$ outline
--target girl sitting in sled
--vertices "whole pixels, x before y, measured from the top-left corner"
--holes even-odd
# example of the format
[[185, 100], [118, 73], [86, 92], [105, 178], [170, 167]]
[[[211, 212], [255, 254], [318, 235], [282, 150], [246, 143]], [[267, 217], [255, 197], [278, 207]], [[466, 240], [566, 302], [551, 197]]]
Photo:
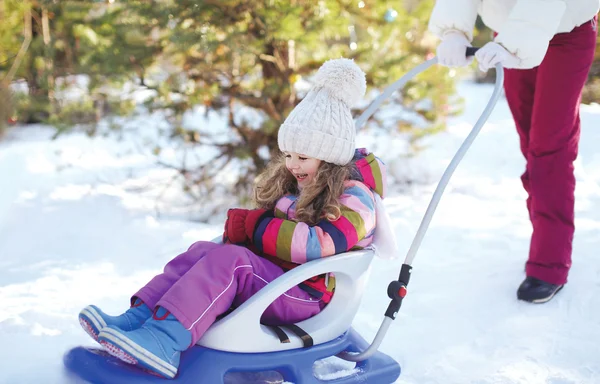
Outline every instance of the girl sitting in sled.
[[[94, 305], [87, 306], [79, 314], [80, 323], [89, 335], [98, 341], [111, 354], [128, 363], [140, 365], [163, 377], [172, 378], [177, 374], [181, 352], [193, 346], [217, 318], [229, 309], [240, 305], [270, 282], [299, 264], [369, 246], [374, 239], [376, 194], [383, 198], [385, 179], [385, 167], [375, 156], [363, 149], [355, 151], [355, 129], [350, 109], [365, 93], [366, 84], [364, 72], [350, 59], [338, 59], [325, 62], [315, 76], [315, 84], [306, 96], [293, 110], [279, 129], [278, 144], [283, 156], [272, 161], [255, 186], [256, 209], [229, 209], [221, 244], [201, 240], [166, 264], [164, 270], [132, 296], [130, 308], [119, 316], [109, 316]], [[319, 313], [331, 299], [335, 286], [335, 278], [327, 274], [305, 281], [277, 298], [262, 315], [262, 324], [282, 325], [300, 322]]]

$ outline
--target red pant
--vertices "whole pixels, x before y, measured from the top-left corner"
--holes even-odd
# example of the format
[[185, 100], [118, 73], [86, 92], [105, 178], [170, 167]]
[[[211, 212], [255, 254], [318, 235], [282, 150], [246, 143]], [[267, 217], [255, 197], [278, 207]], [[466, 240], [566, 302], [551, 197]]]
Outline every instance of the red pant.
[[538, 67], [526, 70], [506, 69], [504, 85], [507, 101], [513, 116], [520, 139], [521, 150], [526, 160], [526, 169], [522, 176], [522, 183], [528, 194], [527, 205], [533, 228], [526, 274], [553, 284], [565, 284], [571, 263], [572, 243], [574, 232], [574, 200], [575, 180], [573, 163], [577, 156], [580, 133], [579, 107], [582, 89], [586, 81], [594, 56], [597, 34], [595, 16], [594, 20], [576, 28], [568, 33], [561, 33], [554, 36], [544, 59]]

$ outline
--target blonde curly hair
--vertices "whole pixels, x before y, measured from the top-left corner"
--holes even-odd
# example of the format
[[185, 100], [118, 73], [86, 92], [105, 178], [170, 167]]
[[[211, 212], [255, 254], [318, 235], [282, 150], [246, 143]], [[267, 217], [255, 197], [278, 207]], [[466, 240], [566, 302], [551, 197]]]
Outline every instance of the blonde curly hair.
[[258, 208], [272, 210], [280, 198], [288, 194], [299, 195], [296, 204], [296, 221], [306, 223], [310, 225], [315, 225], [324, 218], [330, 221], [336, 221], [341, 215], [341, 206], [339, 199], [344, 190], [344, 181], [350, 179], [354, 165], [353, 161], [343, 166], [322, 161], [312, 182], [300, 191], [296, 179], [286, 167], [285, 157], [282, 153], [278, 158], [272, 160], [263, 173], [258, 176], [254, 192], [254, 200]]

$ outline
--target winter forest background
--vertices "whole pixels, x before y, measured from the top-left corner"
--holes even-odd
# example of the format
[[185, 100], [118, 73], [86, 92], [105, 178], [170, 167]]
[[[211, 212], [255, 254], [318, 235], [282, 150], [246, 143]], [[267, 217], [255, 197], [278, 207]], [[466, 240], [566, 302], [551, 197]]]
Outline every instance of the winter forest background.
[[[435, 54], [436, 40], [426, 32], [427, 22], [434, 1], [285, 0], [153, 1], [44, 1], [0, 0], [0, 131], [33, 123], [45, 123], [55, 127], [57, 136], [83, 130], [91, 136], [115, 134], [132, 128], [147, 136], [139, 146], [139, 151], [150, 151], [164, 167], [178, 170], [176, 175], [163, 189], [181, 188], [187, 196], [178, 209], [197, 220], [204, 220], [233, 202], [228, 195], [233, 193], [244, 205], [252, 179], [276, 150], [277, 127], [301, 99], [310, 75], [327, 59], [342, 56], [352, 58], [365, 70], [371, 96], [416, 65]], [[435, 66], [407, 85], [369, 123], [367, 129], [380, 129], [403, 140], [397, 156], [409, 157], [418, 152], [420, 138], [444, 130], [446, 118], [461, 111], [462, 102], [455, 94], [456, 72]], [[591, 74], [584, 102], [600, 96], [600, 55]], [[157, 127], [131, 127], [132, 116], [155, 112], [165, 123]], [[212, 116], [220, 121], [220, 129], [199, 124], [193, 115]], [[489, 39], [490, 32], [478, 24], [477, 46]], [[392, 175], [398, 182], [411, 182], [403, 175]], [[489, 73], [482, 81], [493, 79], [495, 74]], [[209, 209], [203, 202], [211, 201]]]
[[[302, 97], [306, 80], [327, 59], [342, 56], [355, 59], [367, 73], [370, 90], [377, 91], [432, 54], [434, 41], [426, 33], [426, 21], [432, 5], [431, 1], [411, 1], [392, 9], [387, 1], [230, 1], [21, 1], [1, 0], [0, 6], [2, 22], [0, 69], [2, 75], [0, 124], [22, 125], [41, 122], [56, 126], [56, 136], [82, 129], [90, 135], [102, 135], [122, 131], [132, 116], [156, 112], [166, 122], [154, 133], [142, 127], [134, 127], [150, 137], [140, 150], [150, 150], [160, 164], [179, 172], [166, 188], [182, 188], [188, 197], [183, 209], [200, 221], [233, 202], [224, 195], [235, 194], [243, 205], [253, 177], [276, 150], [277, 128]], [[371, 126], [384, 128], [404, 137], [410, 148], [417, 148], [419, 138], [443, 129], [443, 120], [457, 104], [453, 101], [454, 81], [443, 68], [434, 68], [410, 84], [391, 102], [398, 105], [389, 116], [376, 116]], [[222, 120], [221, 129], [187, 123], [194, 113]], [[167, 147], [176, 153], [168, 159], [163, 155]], [[197, 157], [197, 148], [202, 148], [202, 159]], [[209, 210], [204, 206], [206, 201], [212, 202]]]

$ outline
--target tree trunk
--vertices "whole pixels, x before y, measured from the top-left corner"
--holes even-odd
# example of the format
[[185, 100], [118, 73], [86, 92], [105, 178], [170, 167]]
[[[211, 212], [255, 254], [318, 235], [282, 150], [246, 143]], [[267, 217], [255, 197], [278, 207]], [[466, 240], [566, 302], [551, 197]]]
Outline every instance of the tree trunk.
[[[29, 3], [25, 1], [24, 20], [24, 40], [16, 57], [9, 71], [2, 81], [2, 85], [4, 88], [8, 88], [13, 79], [16, 72], [20, 66], [32, 40], [32, 20], [31, 9]], [[3, 7], [5, 2], [2, 2]]]
[[48, 99], [53, 110], [56, 106], [54, 93], [55, 89], [54, 67], [53, 64], [53, 54], [51, 44], [51, 35], [49, 23], [48, 11], [45, 6], [42, 10], [42, 32], [44, 45], [45, 67], [46, 74], [47, 80], [47, 85]]
[[[46, 67], [39, 68], [36, 64], [36, 58], [40, 56], [45, 57], [45, 46], [43, 46], [41, 51], [38, 50], [29, 55], [28, 65], [26, 73], [26, 79], [28, 87], [29, 97], [30, 102], [25, 120], [26, 123], [37, 123], [43, 121], [49, 117], [47, 106], [48, 106], [48, 87], [44, 85], [44, 80], [46, 76]], [[44, 39], [44, 28], [42, 19], [43, 9], [31, 9], [31, 16], [29, 22], [30, 26], [29, 30], [33, 40], [41, 38]]]

